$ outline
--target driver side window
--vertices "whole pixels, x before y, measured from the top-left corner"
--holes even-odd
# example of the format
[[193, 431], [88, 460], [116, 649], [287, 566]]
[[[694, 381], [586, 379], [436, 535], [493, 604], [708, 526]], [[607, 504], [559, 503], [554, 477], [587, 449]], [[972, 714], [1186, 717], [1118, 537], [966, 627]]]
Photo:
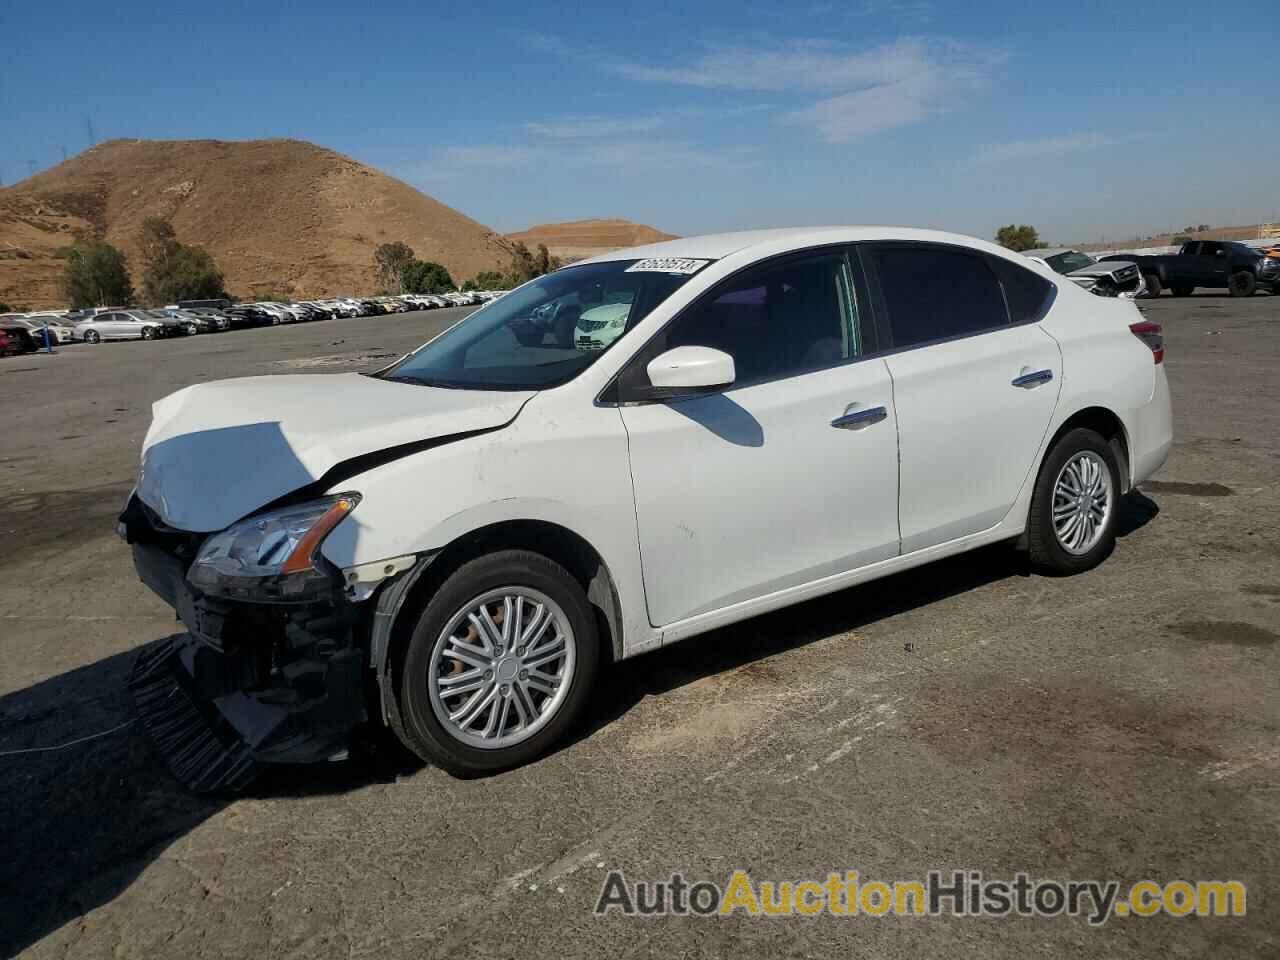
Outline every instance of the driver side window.
[[723, 282], [678, 317], [642, 353], [634, 367], [642, 371], [650, 358], [678, 346], [703, 346], [721, 350], [734, 358], [737, 386], [789, 377], [854, 360], [864, 352], [859, 330], [856, 294], [849, 265], [843, 251], [798, 257], [750, 268]]

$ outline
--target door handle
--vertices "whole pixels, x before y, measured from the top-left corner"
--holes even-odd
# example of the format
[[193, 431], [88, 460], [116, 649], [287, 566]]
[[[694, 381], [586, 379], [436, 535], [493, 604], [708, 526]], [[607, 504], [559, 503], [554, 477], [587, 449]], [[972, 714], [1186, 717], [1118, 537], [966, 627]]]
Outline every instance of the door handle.
[[1028, 388], [1049, 382], [1053, 379], [1053, 370], [1045, 369], [1021, 375], [1014, 378], [1011, 382], [1013, 386], [1018, 387]]
[[884, 405], [870, 408], [849, 412], [831, 421], [831, 426], [838, 429], [859, 429], [887, 419], [887, 411]]

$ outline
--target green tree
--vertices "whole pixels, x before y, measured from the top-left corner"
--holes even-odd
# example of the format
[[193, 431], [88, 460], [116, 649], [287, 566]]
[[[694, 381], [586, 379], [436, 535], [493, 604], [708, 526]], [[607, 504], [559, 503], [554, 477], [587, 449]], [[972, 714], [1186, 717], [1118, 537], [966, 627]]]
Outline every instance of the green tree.
[[164, 259], [180, 246], [171, 223], [160, 217], [150, 216], [145, 218], [140, 229], [139, 242], [144, 265], [147, 269]]
[[417, 260], [412, 260], [402, 268], [400, 286], [401, 292], [420, 294], [428, 294], [453, 292], [456, 288], [451, 276], [446, 268], [439, 263]]
[[16, 312], [8, 303], [0, 301], [0, 313]]
[[218, 299], [226, 296], [224, 275], [219, 270], [213, 257], [202, 247], [177, 244], [164, 258], [149, 266], [144, 276], [143, 285], [146, 300], [155, 305], [163, 305], [187, 299]]
[[1040, 241], [1037, 230], [1033, 226], [1027, 225], [1015, 225], [1011, 224], [998, 229], [995, 240], [998, 244], [1008, 249], [1018, 252], [1040, 248]]
[[375, 267], [386, 291], [392, 293], [405, 292], [402, 283], [403, 270], [414, 260], [414, 251], [405, 243], [397, 241], [381, 244], [375, 248], [374, 255]]
[[133, 298], [133, 287], [125, 255], [117, 248], [99, 239], [75, 242], [68, 254], [62, 282], [64, 293], [72, 309], [96, 306], [127, 305]]
[[170, 222], [162, 218], [152, 216], [143, 220], [138, 239], [144, 264], [143, 289], [145, 299], [156, 307], [183, 299], [219, 298], [225, 296], [224, 278], [212, 256], [201, 247], [180, 244]]
[[522, 241], [514, 241], [509, 245], [510, 264], [508, 269], [506, 287], [513, 287], [558, 269], [564, 264], [561, 259], [550, 254], [545, 244], [539, 244], [536, 253], [530, 251]]

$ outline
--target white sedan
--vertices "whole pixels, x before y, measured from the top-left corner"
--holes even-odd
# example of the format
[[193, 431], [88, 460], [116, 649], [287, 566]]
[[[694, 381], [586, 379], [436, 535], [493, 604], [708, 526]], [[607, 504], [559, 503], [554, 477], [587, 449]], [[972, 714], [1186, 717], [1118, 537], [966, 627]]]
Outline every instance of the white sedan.
[[66, 321], [64, 317], [54, 314], [45, 315], [31, 315], [10, 321], [28, 329], [38, 346], [47, 346], [45, 330], [48, 330], [48, 338], [55, 344], [70, 343], [73, 339], [73, 328]]
[[[170, 764], [194, 788], [237, 786], [258, 764], [340, 757], [358, 723], [385, 723], [421, 757], [464, 775], [530, 762], [568, 733], [594, 692], [601, 666], [750, 617], [1002, 540], [1022, 546], [1035, 569], [1063, 575], [1091, 569], [1112, 551], [1122, 496], [1163, 464], [1172, 440], [1161, 330], [1126, 300], [1096, 298], [1047, 268], [981, 240], [911, 229], [828, 228], [765, 231], [690, 238], [610, 253], [527, 282], [376, 374], [266, 376], [191, 386], [156, 403], [137, 490], [120, 520], [142, 579], [177, 610], [190, 630], [139, 667], [139, 713], [164, 744], [201, 742]], [[577, 336], [532, 333], [531, 321], [547, 303], [568, 309]], [[200, 727], [217, 710], [220, 732], [170, 736], [174, 723]]]

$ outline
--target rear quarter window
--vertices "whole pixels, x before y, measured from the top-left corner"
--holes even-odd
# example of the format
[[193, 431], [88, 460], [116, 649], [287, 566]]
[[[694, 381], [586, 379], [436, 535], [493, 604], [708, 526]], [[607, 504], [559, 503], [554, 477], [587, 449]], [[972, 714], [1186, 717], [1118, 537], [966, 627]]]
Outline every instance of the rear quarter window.
[[1011, 322], [1015, 324], [1037, 322], [1046, 315], [1056, 295], [1057, 289], [1053, 283], [1028, 269], [1001, 257], [988, 255], [988, 260], [1001, 285]]

